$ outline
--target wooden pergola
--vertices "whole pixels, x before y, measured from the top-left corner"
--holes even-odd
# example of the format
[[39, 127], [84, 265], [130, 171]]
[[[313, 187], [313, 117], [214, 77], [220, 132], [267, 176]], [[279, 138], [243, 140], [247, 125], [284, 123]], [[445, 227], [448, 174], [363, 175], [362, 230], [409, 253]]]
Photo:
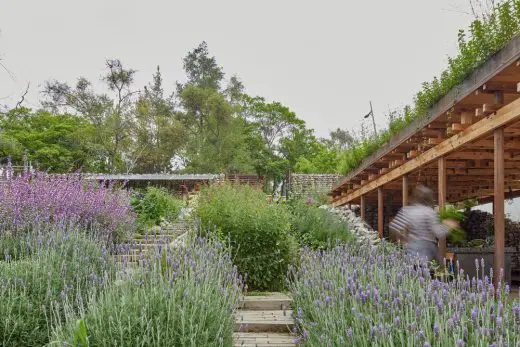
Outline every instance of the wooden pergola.
[[[407, 205], [410, 186], [421, 183], [426, 184], [438, 192], [438, 205], [442, 208], [447, 202], [454, 203], [474, 198], [482, 203], [493, 202], [495, 230], [494, 268], [503, 268], [505, 239], [504, 228], [504, 199], [520, 196], [520, 37], [517, 37], [474, 72], [433, 106], [426, 117], [416, 120], [372, 155], [364, 160], [357, 169], [353, 170], [336, 185], [331, 192], [333, 205], [360, 204], [363, 219], [367, 204], [377, 204], [378, 232], [382, 237], [384, 226], [383, 214], [385, 199], [390, 195], [395, 202]], [[446, 248], [446, 240], [440, 240], [440, 248], [443, 255]]]

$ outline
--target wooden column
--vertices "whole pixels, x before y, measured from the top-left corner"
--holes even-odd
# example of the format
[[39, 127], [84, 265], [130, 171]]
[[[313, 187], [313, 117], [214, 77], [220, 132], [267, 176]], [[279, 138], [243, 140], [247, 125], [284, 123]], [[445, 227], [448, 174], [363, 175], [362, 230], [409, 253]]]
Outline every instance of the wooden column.
[[402, 179], [402, 205], [407, 207], [408, 203], [409, 187], [408, 182], [408, 175], [404, 175]]
[[384, 202], [383, 191], [382, 187], [378, 187], [378, 210], [377, 214], [378, 218], [378, 234], [379, 238], [383, 238], [384, 220]]
[[494, 272], [494, 282], [497, 287], [500, 279], [500, 273], [501, 269], [504, 269], [505, 261], [504, 248], [505, 248], [504, 203], [505, 196], [504, 193], [504, 128], [499, 128], [494, 130], [494, 213], [495, 242], [494, 257], [494, 264], [493, 268]]
[[361, 199], [360, 206], [360, 216], [363, 221], [366, 221], [366, 206], [365, 195], [363, 195], [359, 198]]
[[[442, 157], [438, 159], [438, 201], [439, 209], [443, 209], [445, 207], [447, 191], [447, 186], [446, 163], [446, 157]], [[439, 239], [439, 256], [440, 260], [444, 259], [446, 252], [446, 237]]]

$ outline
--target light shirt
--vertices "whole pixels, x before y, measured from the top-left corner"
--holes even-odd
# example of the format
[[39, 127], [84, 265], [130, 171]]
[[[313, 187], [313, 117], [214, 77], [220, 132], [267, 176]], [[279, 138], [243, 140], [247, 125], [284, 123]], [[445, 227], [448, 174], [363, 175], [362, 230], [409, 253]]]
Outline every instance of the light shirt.
[[418, 242], [427, 241], [437, 243], [437, 239], [441, 238], [447, 235], [449, 231], [449, 228], [440, 222], [439, 217], [435, 210], [428, 206], [417, 204], [406, 206], [401, 209], [394, 220], [389, 224], [389, 229], [404, 236], [407, 230], [409, 232], [406, 234], [408, 243], [411, 245]]

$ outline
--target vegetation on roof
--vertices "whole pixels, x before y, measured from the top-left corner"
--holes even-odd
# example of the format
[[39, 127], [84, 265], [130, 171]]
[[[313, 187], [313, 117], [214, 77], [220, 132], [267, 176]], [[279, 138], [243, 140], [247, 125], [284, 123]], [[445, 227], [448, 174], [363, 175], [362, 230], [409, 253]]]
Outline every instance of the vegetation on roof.
[[402, 111], [390, 113], [388, 127], [373, 137], [368, 137], [363, 127], [361, 135], [349, 149], [343, 152], [340, 167], [341, 172], [346, 174], [359, 166], [363, 160], [372, 154], [415, 120], [427, 116], [430, 108], [434, 105], [452, 89], [463, 82], [466, 77], [487, 61], [490, 57], [501, 49], [516, 35], [520, 32], [520, 0], [512, 0], [497, 5], [487, 14], [476, 17], [467, 30], [458, 30], [458, 48], [459, 52], [457, 56], [448, 58], [448, 67], [440, 75], [429, 82], [424, 82], [420, 91], [415, 95], [413, 105], [404, 107]]

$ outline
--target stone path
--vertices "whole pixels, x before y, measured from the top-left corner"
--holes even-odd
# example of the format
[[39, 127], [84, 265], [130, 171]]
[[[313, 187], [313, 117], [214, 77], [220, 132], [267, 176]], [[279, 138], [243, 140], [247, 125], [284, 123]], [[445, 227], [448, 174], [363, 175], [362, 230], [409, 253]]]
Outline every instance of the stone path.
[[162, 246], [164, 247], [169, 244], [181, 242], [186, 235], [189, 228], [187, 224], [181, 222], [173, 224], [166, 228], [152, 230], [141, 238], [134, 238], [127, 243], [115, 245], [112, 251], [113, 256], [117, 262], [122, 263], [126, 266], [132, 266], [138, 264], [139, 261], [146, 258], [147, 253], [152, 252], [158, 247]]
[[254, 347], [283, 347], [296, 346], [292, 332], [294, 325], [294, 321], [291, 309], [291, 298], [284, 294], [278, 293], [263, 294], [265, 295], [246, 296], [241, 300], [241, 304], [235, 315], [236, 319], [235, 334], [235, 346]]

